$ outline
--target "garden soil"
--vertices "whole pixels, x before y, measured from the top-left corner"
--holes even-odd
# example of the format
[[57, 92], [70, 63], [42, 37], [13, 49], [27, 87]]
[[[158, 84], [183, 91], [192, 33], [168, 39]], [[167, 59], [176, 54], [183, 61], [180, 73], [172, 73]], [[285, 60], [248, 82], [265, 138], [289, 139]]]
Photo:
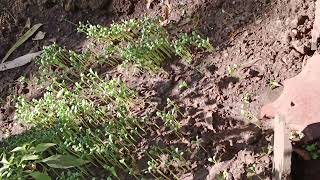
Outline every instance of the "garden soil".
[[[169, 0], [167, 5], [158, 0], [152, 1], [148, 9], [144, 0], [90, 0], [86, 1], [60, 0], [0, 0], [0, 60], [10, 48], [27, 30], [31, 24], [42, 23], [41, 31], [46, 33], [44, 39], [37, 41], [29, 40], [20, 47], [10, 56], [10, 60], [31, 52], [39, 51], [44, 46], [56, 43], [71, 49], [81, 51], [87, 43], [84, 35], [75, 31], [79, 21], [107, 25], [114, 21], [118, 21], [122, 19], [137, 18], [145, 15], [154, 16], [162, 16], [176, 25], [169, 30], [178, 33], [183, 30], [189, 32], [196, 30], [209, 37], [216, 50], [214, 53], [195, 52], [193, 64], [187, 64], [180, 60], [170, 60], [164, 67], [165, 72], [157, 75], [151, 75], [147, 73], [136, 75], [132, 72], [117, 68], [103, 72], [109, 76], [122, 79], [131, 87], [138, 91], [139, 96], [144, 97], [147, 101], [136, 109], [138, 115], [154, 115], [157, 109], [166, 109], [166, 101], [168, 97], [177, 103], [186, 116], [181, 119], [184, 134], [190, 142], [173, 142], [161, 128], [156, 138], [161, 139], [165, 145], [180, 143], [182, 147], [189, 146], [191, 141], [200, 136], [204, 141], [202, 145], [206, 151], [198, 150], [190, 159], [194, 165], [191, 173], [185, 175], [180, 179], [210, 179], [223, 172], [231, 179], [247, 179], [252, 174], [254, 179], [271, 179], [272, 159], [272, 152], [268, 150], [272, 143], [272, 131], [267, 128], [268, 120], [258, 119], [259, 109], [266, 103], [274, 99], [278, 93], [270, 90], [270, 81], [279, 82], [294, 76], [300, 72], [305, 61], [316, 52], [311, 50], [311, 34], [314, 18], [314, 0]], [[0, 73], [0, 117], [1, 139], [24, 132], [25, 128], [14, 117], [14, 96], [24, 94], [30, 97], [40, 97], [42, 92], [33, 86], [28, 86], [18, 81], [20, 77], [32, 78], [37, 69], [35, 63]], [[319, 172], [302, 163], [296, 158], [293, 170], [295, 175], [294, 179], [314, 179]], [[220, 162], [213, 164], [206, 160], [215, 155], [220, 158]], [[187, 82], [188, 88], [178, 87], [183, 82]], [[281, 93], [281, 88], [274, 90]]]

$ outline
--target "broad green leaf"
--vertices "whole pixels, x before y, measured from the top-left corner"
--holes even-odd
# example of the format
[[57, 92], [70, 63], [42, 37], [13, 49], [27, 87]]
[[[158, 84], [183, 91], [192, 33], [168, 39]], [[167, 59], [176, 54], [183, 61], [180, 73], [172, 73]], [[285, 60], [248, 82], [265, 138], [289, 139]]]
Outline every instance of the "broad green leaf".
[[51, 143], [41, 143], [43, 144], [39, 144], [35, 147], [34, 152], [37, 152], [35, 153], [39, 152], [43, 152], [47, 150], [49, 148], [56, 145], [57, 144]]
[[14, 152], [21, 151], [25, 148], [22, 147], [17, 147], [15, 148], [11, 151], [9, 152]]
[[25, 151], [23, 152], [27, 151], [27, 150], [30, 145], [31, 144], [27, 143], [19, 147], [14, 148], [12, 151], [9, 152], [12, 152]]
[[30, 172], [30, 176], [31, 176], [36, 180], [51, 180], [51, 177], [46, 174], [47, 173], [43, 173], [36, 171], [31, 173]]
[[1, 162], [3, 165], [7, 164], [11, 164], [7, 161], [6, 156], [6, 154], [4, 154], [3, 153]]
[[9, 50], [3, 59], [1, 63], [5, 62], [12, 53], [27, 40], [43, 25], [40, 23], [35, 25], [30, 29], [15, 43]]
[[5, 173], [7, 170], [7, 168], [8, 170], [10, 166], [6, 164], [7, 165], [3, 165], [0, 169], [0, 178], [1, 176], [1, 175]]
[[38, 155], [34, 155], [30, 154], [32, 155], [25, 155], [21, 158], [21, 162], [25, 161], [29, 161], [36, 160], [40, 159], [40, 156]]
[[67, 155], [54, 155], [40, 161], [46, 163], [49, 167], [56, 168], [65, 169], [80, 166], [87, 163], [88, 162], [81, 159], [77, 158], [73, 156]]

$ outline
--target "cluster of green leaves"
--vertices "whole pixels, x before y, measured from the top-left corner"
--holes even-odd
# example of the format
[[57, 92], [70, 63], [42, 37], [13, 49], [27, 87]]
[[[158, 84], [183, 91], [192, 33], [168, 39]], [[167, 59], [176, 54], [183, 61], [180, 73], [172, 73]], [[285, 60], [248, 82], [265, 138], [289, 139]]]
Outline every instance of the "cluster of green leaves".
[[[106, 27], [80, 24], [79, 30], [94, 40], [95, 44], [104, 46], [102, 52], [97, 52], [93, 49], [80, 53], [67, 50], [54, 44], [45, 48], [43, 53], [37, 62], [40, 70], [39, 77], [41, 87], [45, 87], [45, 92], [42, 98], [30, 100], [22, 96], [17, 98], [16, 109], [16, 118], [25, 124], [32, 127], [32, 130], [20, 136], [12, 137], [3, 143], [8, 145], [0, 150], [2, 154], [1, 178], [18, 179], [22, 177], [38, 179], [48, 179], [49, 175], [63, 179], [80, 179], [95, 176], [93, 169], [97, 168], [107, 174], [108, 178], [114, 178], [119, 179], [118, 173], [126, 173], [136, 178], [143, 177], [136, 162], [139, 155], [134, 153], [137, 149], [141, 139], [148, 134], [145, 129], [153, 129], [146, 126], [158, 126], [145, 122], [145, 118], [136, 118], [131, 111], [137, 95], [120, 80], [106, 80], [91, 69], [99, 65], [115, 65], [120, 58], [126, 64], [134, 64], [141, 70], [159, 71], [167, 59], [179, 56], [190, 62], [192, 58], [191, 52], [193, 48], [213, 51], [208, 39], [202, 39], [198, 34], [194, 33], [190, 36], [184, 34], [180, 37], [173, 37], [161, 24], [160, 19], [153, 19], [145, 18], [141, 20], [131, 20]], [[149, 157], [149, 167], [145, 172], [152, 175], [156, 178], [178, 178], [177, 173], [184, 173], [191, 169], [180, 150], [175, 148], [163, 149], [156, 147], [143, 155]], [[179, 129], [182, 127], [177, 119], [181, 114], [177, 105], [172, 101], [167, 99], [169, 111], [158, 112], [157, 116], [162, 119], [166, 127], [180, 137]], [[47, 146], [38, 152], [38, 146]], [[161, 157], [167, 156], [166, 161]]]
[[104, 45], [104, 56], [108, 59], [112, 59], [112, 57], [118, 57], [123, 59], [124, 63], [130, 63], [135, 65], [140, 69], [155, 71], [159, 71], [162, 65], [166, 60], [175, 56], [179, 56], [183, 58], [188, 62], [191, 62], [192, 56], [190, 48], [194, 48], [212, 51], [214, 50], [208, 39], [204, 39], [197, 33], [193, 32], [191, 36], [184, 34], [180, 37], [176, 38], [167, 31], [165, 27], [161, 25], [161, 18], [152, 19], [148, 18], [144, 18], [138, 21], [133, 19], [117, 24], [113, 24], [109, 27], [104, 27], [99, 25], [81, 24], [78, 30], [85, 33], [88, 37], [93, 39], [95, 43], [102, 44]]
[[[28, 124], [35, 126], [38, 131], [43, 131], [43, 138], [37, 139], [41, 141], [50, 139], [57, 144], [56, 152], [63, 154], [73, 154], [83, 159], [89, 160], [93, 165], [104, 168], [116, 177], [115, 168], [127, 171], [131, 171], [131, 165], [126, 164], [126, 161], [131, 162], [131, 151], [135, 146], [136, 137], [139, 137], [144, 130], [141, 128], [143, 121], [130, 116], [129, 108], [135, 94], [130, 90], [121, 82], [116, 80], [104, 81], [95, 73], [91, 71], [88, 75], [81, 75], [81, 81], [70, 87], [64, 83], [60, 83], [56, 82], [52, 85], [48, 87], [48, 92], [45, 93], [43, 98], [37, 100], [27, 101], [24, 97], [19, 97], [17, 105], [17, 118]], [[86, 174], [90, 173], [90, 168], [81, 170]]]
[[171, 130], [175, 132], [179, 132], [178, 131], [181, 127], [181, 125], [179, 121], [177, 119], [179, 115], [182, 115], [179, 110], [179, 108], [172, 100], [168, 99], [167, 100], [168, 107], [170, 110], [166, 112], [167, 111], [160, 111], [156, 112], [156, 115], [164, 121], [166, 127], [167, 127]]
[[[51, 178], [47, 173], [47, 168], [63, 169], [67, 169], [77, 167], [86, 164], [87, 162], [83, 160], [70, 155], [57, 155], [57, 154], [47, 157], [45, 152], [50, 148], [55, 146], [57, 144], [49, 143], [43, 143], [36, 146], [32, 146], [31, 144], [25, 144], [21, 146], [15, 148], [8, 153], [2, 152], [1, 156], [2, 156], [0, 163], [2, 166], [0, 169], [0, 179], [4, 178], [5, 179], [23, 179], [21, 178], [27, 179], [31, 177], [37, 180], [50, 180]], [[39, 171], [38, 167], [41, 167], [41, 171]]]
[[28, 101], [22, 96], [18, 97], [17, 110], [17, 118], [22, 120], [26, 123], [33, 124], [39, 126], [50, 126], [56, 124], [58, 122], [79, 124], [94, 123], [97, 125], [102, 122], [96, 121], [107, 117], [110, 119], [115, 118], [116, 112], [120, 112], [127, 113], [134, 96], [134, 92], [126, 88], [124, 83], [116, 80], [104, 81], [94, 72], [92, 71], [86, 75], [81, 74], [81, 80], [80, 82], [70, 86], [63, 82], [61, 83], [54, 81], [54, 83], [47, 88], [47, 91], [42, 99], [33, 99], [32, 101]]
[[166, 148], [152, 147], [148, 154], [148, 155], [150, 159], [148, 162], [148, 167], [145, 171], [145, 173], [151, 174], [155, 177], [159, 177], [159, 175], [167, 179], [170, 179], [170, 177], [174, 177], [175, 179], [179, 179], [179, 175], [181, 175], [186, 172], [190, 171], [190, 164], [184, 157], [184, 152], [174, 147]]
[[85, 73], [90, 69], [96, 64], [100, 62], [100, 59], [95, 57], [92, 52], [89, 51], [81, 53], [77, 53], [75, 52], [61, 47], [56, 44], [44, 47], [43, 53], [36, 63], [39, 65], [39, 72], [40, 84], [43, 84], [48, 81], [50, 82], [56, 79], [61, 79], [71, 81], [76, 78], [79, 78], [80, 74]]
[[191, 35], [186, 34], [186, 33], [181, 35], [174, 43], [174, 46], [176, 54], [183, 58], [189, 63], [191, 63], [192, 59], [192, 57], [191, 50], [188, 48], [190, 47], [194, 47], [199, 49], [206, 50], [210, 52], [213, 52], [214, 50], [213, 46], [210, 43], [209, 39], [203, 39], [200, 35], [193, 31]]
[[306, 145], [305, 148], [309, 153], [312, 159], [315, 160], [319, 159], [320, 157], [320, 151], [316, 144], [308, 144], [310, 145]]

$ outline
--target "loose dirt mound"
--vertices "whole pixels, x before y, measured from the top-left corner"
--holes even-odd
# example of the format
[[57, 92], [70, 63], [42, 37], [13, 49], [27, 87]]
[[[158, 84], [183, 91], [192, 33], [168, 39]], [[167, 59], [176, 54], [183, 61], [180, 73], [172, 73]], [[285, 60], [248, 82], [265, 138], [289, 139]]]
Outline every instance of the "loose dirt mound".
[[[263, 130], [257, 126], [262, 124], [255, 118], [261, 106], [266, 102], [265, 91], [270, 88], [270, 81], [280, 82], [297, 74], [301, 69], [304, 60], [308, 59], [313, 53], [310, 42], [311, 38], [310, 34], [314, 17], [314, 0], [301, 1], [297, 0], [288, 1], [282, 0], [228, 0], [200, 1], [186, 0], [171, 2], [171, 13], [168, 20], [176, 21], [179, 28], [175, 31], [197, 29], [205, 35], [209, 36], [217, 50], [214, 54], [204, 54], [198, 53], [192, 65], [185, 64], [180, 61], [175, 61], [166, 65], [165, 70], [170, 75], [154, 76], [147, 74], [136, 76], [119, 69], [106, 72], [112, 77], [119, 77], [138, 90], [139, 95], [147, 97], [153, 104], [146, 104], [141, 113], [153, 113], [157, 109], [163, 109], [167, 98], [174, 100], [189, 116], [181, 121], [186, 135], [191, 139], [201, 137], [204, 141], [203, 145], [207, 151], [195, 152], [197, 158], [191, 157], [196, 165], [192, 174], [186, 175], [186, 179], [192, 177], [198, 179], [211, 178], [225, 170], [229, 176], [235, 179], [246, 179], [249, 173], [265, 179], [270, 179], [272, 162], [271, 156], [268, 150], [272, 136], [270, 131]], [[80, 21], [84, 22], [89, 21], [93, 24], [108, 24], [113, 20], [118, 20], [124, 18], [139, 17], [144, 14], [163, 15], [163, 6], [157, 1], [151, 2], [151, 9], [147, 10], [144, 1], [131, 0], [97, 1], [59, 1], [50, 0], [36, 2], [19, 0], [15, 1], [2, 0], [0, 7], [0, 57], [3, 57], [12, 44], [26, 31], [25, 24], [29, 17], [31, 24], [40, 23], [45, 24], [41, 30], [47, 33], [44, 40], [35, 42], [30, 40], [17, 50], [10, 58], [14, 58], [27, 53], [40, 50], [43, 46], [56, 42], [67, 47], [80, 50], [85, 43], [83, 35], [76, 32], [76, 24]], [[36, 67], [32, 64], [28, 66], [0, 73], [0, 96], [3, 100], [0, 112], [0, 125], [3, 132], [1, 137], [11, 134], [15, 134], [24, 129], [15, 122], [13, 116], [14, 109], [11, 100], [13, 94], [28, 94], [32, 96], [40, 93], [31, 87], [16, 86], [16, 80], [22, 75], [31, 76]], [[207, 158], [214, 155], [221, 158], [221, 162], [214, 165], [207, 162]], [[172, 143], [160, 131], [159, 139], [163, 139], [164, 143], [168, 144]], [[187, 89], [178, 88], [183, 81], [189, 85]]]

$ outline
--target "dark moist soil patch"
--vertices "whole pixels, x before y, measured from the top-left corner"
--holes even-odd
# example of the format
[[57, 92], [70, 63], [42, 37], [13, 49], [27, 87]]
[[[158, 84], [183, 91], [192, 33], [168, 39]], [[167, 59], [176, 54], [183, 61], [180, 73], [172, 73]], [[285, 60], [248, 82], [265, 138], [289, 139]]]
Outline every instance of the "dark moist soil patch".
[[[310, 57], [314, 52], [310, 50], [311, 31], [314, 18], [314, 0], [296, 0], [289, 1], [283, 0], [222, 0], [208, 1], [202, 0], [196, 1], [190, 0], [178, 1], [172, 1], [172, 11], [169, 20], [176, 21], [179, 27], [175, 31], [185, 31], [198, 30], [211, 39], [217, 51], [211, 54], [197, 53], [193, 62], [190, 66], [182, 61], [169, 62], [164, 68], [169, 75], [162, 74], [155, 76], [151, 76], [147, 73], [140, 76], [135, 76], [126, 71], [115, 69], [106, 73], [113, 77], [119, 77], [138, 91], [139, 95], [146, 97], [149, 102], [138, 112], [142, 115], [148, 113], [154, 113], [156, 109], [164, 109], [167, 97], [174, 100], [188, 116], [181, 121], [186, 138], [193, 141], [197, 136], [204, 139], [203, 145], [208, 152], [198, 151], [189, 159], [197, 165], [190, 174], [185, 174], [185, 179], [193, 177], [195, 179], [213, 178], [218, 174], [226, 170], [229, 176], [235, 179], [247, 179], [248, 168], [255, 165], [256, 175], [264, 179], [271, 179], [272, 154], [267, 154], [266, 149], [271, 144], [272, 132], [261, 129], [251, 124], [252, 118], [241, 115], [241, 111], [249, 112], [256, 116], [260, 108], [267, 100], [265, 93], [270, 87], [269, 82], [273, 80], [280, 82], [295, 75], [300, 72], [304, 61]], [[56, 42], [61, 45], [76, 50], [81, 50], [85, 43], [84, 36], [76, 32], [77, 23], [89, 21], [93, 24], [108, 24], [113, 20], [141, 17], [143, 14], [162, 15], [163, 7], [155, 0], [151, 5], [151, 9], [147, 10], [144, 1], [132, 0], [96, 1], [80, 1], [76, 3], [72, 1], [44, 1], [2, 0], [0, 6], [0, 57], [2, 58], [13, 43], [26, 31], [24, 27], [29, 17], [31, 24], [43, 23], [41, 30], [47, 33], [45, 39], [37, 42], [30, 40], [17, 49], [10, 59], [32, 52], [40, 50], [43, 46]], [[17, 134], [23, 130], [14, 119], [14, 109], [11, 100], [13, 94], [38, 94], [37, 89], [17, 85], [16, 80], [22, 75], [30, 77], [36, 69], [33, 63], [27, 66], [0, 73], [0, 95], [2, 99], [0, 113], [0, 126], [3, 132], [0, 137], [4, 138], [7, 134]], [[294, 166], [299, 170], [293, 169], [299, 178], [303, 174], [313, 174], [312, 170], [306, 166]], [[155, 139], [161, 140], [164, 144], [169, 145], [173, 143], [170, 138], [165, 136], [165, 132], [161, 132]], [[221, 162], [214, 165], [210, 164], [207, 159], [217, 153], [221, 158]], [[233, 76], [228, 75], [227, 67], [236, 67]], [[178, 85], [184, 81], [190, 86], [186, 89], [180, 89]], [[245, 97], [250, 97], [250, 104], [244, 110], [244, 101]]]

